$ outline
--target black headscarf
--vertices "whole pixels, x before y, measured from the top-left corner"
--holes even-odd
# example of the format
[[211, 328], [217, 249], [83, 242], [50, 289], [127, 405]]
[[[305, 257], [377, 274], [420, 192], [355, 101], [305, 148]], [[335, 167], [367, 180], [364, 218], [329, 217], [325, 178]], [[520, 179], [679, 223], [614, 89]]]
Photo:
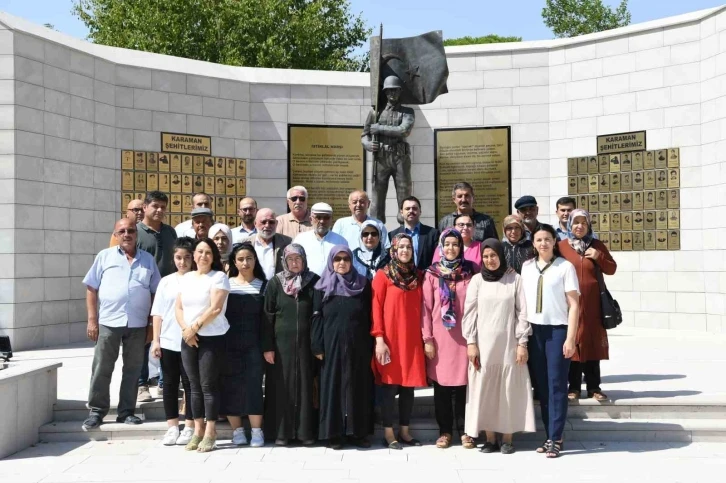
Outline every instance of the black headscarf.
[[488, 247], [495, 251], [499, 257], [500, 263], [499, 267], [493, 271], [487, 269], [486, 264], [482, 260], [481, 271], [482, 278], [486, 281], [491, 282], [495, 282], [500, 280], [508, 270], [507, 264], [502, 243], [498, 240], [494, 238], [488, 238], [482, 242], [481, 247], [482, 253]]

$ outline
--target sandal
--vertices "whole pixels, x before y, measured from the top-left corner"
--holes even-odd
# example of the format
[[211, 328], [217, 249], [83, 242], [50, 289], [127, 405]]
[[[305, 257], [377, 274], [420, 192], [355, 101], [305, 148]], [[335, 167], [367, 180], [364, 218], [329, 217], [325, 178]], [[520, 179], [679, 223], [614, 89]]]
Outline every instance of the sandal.
[[591, 398], [596, 400], [599, 401], [607, 400], [608, 398], [609, 397], [605, 394], [599, 391], [594, 391], [596, 392], [588, 392], [588, 398]]
[[395, 439], [391, 442], [389, 443], [384, 437], [383, 442], [383, 446], [388, 448], [389, 449], [398, 450], [402, 450], [403, 446], [396, 440]]
[[466, 449], [472, 449], [476, 448], [476, 444], [474, 439], [470, 436], [465, 434], [461, 438], [462, 447]]
[[202, 438], [196, 435], [193, 435], [192, 437], [185, 447], [186, 452], [187, 451], [195, 451], [198, 449], [199, 445], [202, 441]]
[[555, 442], [557, 441], [549, 441], [549, 445], [546, 452], [546, 458], [558, 458], [563, 447], [563, 441]]
[[204, 437], [198, 447], [197, 452], [203, 453], [210, 452], [216, 448], [216, 437]]
[[542, 444], [535, 449], [536, 452], [541, 454], [546, 452], [548, 446], [550, 442], [550, 440], [545, 440]]
[[445, 449], [450, 447], [451, 445], [452, 438], [451, 434], [447, 433], [443, 433], [436, 441], [436, 447], [438, 448]]
[[[579, 392], [574, 392], [574, 391], [572, 392], [568, 392], [568, 400], [577, 400], [581, 397]], [[589, 395], [588, 397], [590, 397]]]

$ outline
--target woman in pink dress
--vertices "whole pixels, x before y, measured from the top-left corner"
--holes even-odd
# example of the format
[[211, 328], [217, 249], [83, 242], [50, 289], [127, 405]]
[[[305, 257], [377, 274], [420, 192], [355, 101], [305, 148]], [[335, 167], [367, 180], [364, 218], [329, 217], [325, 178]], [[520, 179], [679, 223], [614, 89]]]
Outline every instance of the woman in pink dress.
[[[426, 270], [423, 286], [422, 332], [425, 354], [427, 358], [427, 377], [433, 381], [436, 420], [440, 430], [440, 436], [436, 442], [438, 448], [447, 448], [451, 445], [454, 421], [465, 414], [466, 391], [468, 376], [467, 344], [462, 334], [461, 326], [468, 284], [474, 272], [472, 263], [464, 259], [463, 252], [464, 243], [461, 233], [453, 228], [445, 229], [440, 238], [438, 260]], [[464, 433], [461, 438], [463, 446], [468, 449], [475, 448], [474, 439]], [[452, 407], [452, 395], [455, 402]]]
[[[460, 233], [463, 240], [464, 251], [463, 258], [471, 262], [473, 266], [473, 272], [478, 273], [481, 268], [482, 259], [481, 252], [481, 242], [472, 239], [474, 231], [473, 221], [469, 215], [462, 214], [455, 219], [454, 228]], [[435, 264], [440, 261], [441, 257], [440, 250], [436, 250], [434, 255], [432, 263]]]

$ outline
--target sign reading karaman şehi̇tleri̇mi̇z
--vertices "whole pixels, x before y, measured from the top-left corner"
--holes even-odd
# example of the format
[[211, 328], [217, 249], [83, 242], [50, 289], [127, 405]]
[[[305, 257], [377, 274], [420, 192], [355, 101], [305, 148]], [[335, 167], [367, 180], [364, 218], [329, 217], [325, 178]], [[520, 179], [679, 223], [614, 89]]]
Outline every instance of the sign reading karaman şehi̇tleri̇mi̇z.
[[613, 134], [603, 135], [597, 137], [597, 154], [606, 154], [620, 152], [642, 151], [646, 149], [646, 131], [633, 132]]
[[211, 137], [171, 133], [161, 133], [161, 144], [163, 152], [180, 153], [211, 156]]

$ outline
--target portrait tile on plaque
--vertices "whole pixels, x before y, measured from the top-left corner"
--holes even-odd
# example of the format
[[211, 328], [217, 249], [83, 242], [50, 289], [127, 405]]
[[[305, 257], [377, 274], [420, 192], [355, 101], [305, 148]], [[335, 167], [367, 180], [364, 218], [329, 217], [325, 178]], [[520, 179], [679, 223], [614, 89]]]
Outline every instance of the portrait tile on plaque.
[[225, 178], [225, 194], [230, 195], [235, 195], [236, 193], [236, 183], [235, 178]]
[[668, 210], [668, 218], [667, 229], [680, 229], [680, 210]]
[[668, 250], [668, 230], [656, 230], [656, 250]]
[[680, 208], [680, 194], [678, 189], [672, 189], [668, 191], [668, 197], [667, 208], [676, 209]]
[[632, 168], [632, 163], [631, 161], [632, 157], [631, 153], [622, 153], [621, 156], [621, 172], [630, 172]]
[[599, 219], [601, 233], [602, 232], [609, 232], [610, 230], [610, 214], [608, 213], [600, 213], [600, 221]]
[[121, 207], [123, 211], [123, 217], [127, 216], [126, 215], [126, 209], [128, 205], [133, 199], [133, 193], [123, 192], [125, 193], [122, 193], [121, 203]]
[[183, 157], [182, 168], [182, 172], [188, 174], [192, 174], [193, 172], [193, 167], [192, 156], [190, 155], [184, 155]]
[[643, 232], [641, 231], [634, 231], [632, 232], [633, 242], [633, 250], [636, 251], [643, 251], [644, 249], [644, 241]]
[[158, 172], [155, 172], [151, 173], [147, 173], [146, 188], [149, 191], [154, 191], [159, 190], [158, 176]]
[[589, 183], [588, 176], [586, 175], [581, 175], [583, 176], [578, 176], [578, 193], [583, 194], [589, 193]]
[[599, 170], [598, 162], [597, 157], [593, 156], [589, 156], [591, 157], [588, 157], [588, 174], [592, 175], [594, 174], [598, 174]]
[[[581, 208], [586, 209], [589, 211], [591, 211], [589, 200], [591, 195], [580, 195], [578, 196], [577, 197], [577, 206]], [[592, 195], [595, 196], [597, 195]]]
[[221, 216], [215, 216], [215, 221], [218, 223], [227, 224], [227, 219], [228, 217], [224, 215], [219, 215]]
[[596, 194], [591, 194], [593, 195], [589, 195], [587, 204], [584, 206], [589, 206], [589, 210], [588, 211], [592, 213], [596, 213], [602, 211], [600, 208], [599, 203], [599, 196]]
[[667, 244], [668, 250], [680, 250], [680, 230], [668, 230], [668, 240]]
[[150, 171], [155, 172], [159, 170], [158, 167], [158, 153], [150, 152], [148, 153], [147, 154], [147, 170]]
[[668, 155], [667, 168], [676, 168], [680, 167], [680, 153], [679, 148], [672, 148], [668, 150]]
[[621, 229], [624, 231], [632, 231], [633, 229], [633, 222], [632, 224], [633, 213], [631, 212], [622, 212], [621, 215]]
[[611, 213], [610, 218], [610, 230], [613, 231], [619, 231], [622, 229], [621, 226], [621, 213], [617, 212], [613, 213]]
[[632, 204], [632, 208], [634, 211], [638, 210], [642, 211], [644, 208], [644, 192], [640, 191], [637, 191], [633, 192]]
[[600, 225], [599, 221], [600, 215], [597, 213], [593, 213], [590, 215], [591, 219], [591, 225], [593, 232], [598, 233], [600, 230]]
[[656, 193], [656, 209], [660, 210], [664, 210], [667, 209], [667, 197], [668, 195], [667, 190], [658, 190]]
[[174, 193], [181, 193], [182, 189], [182, 176], [179, 174], [173, 173], [175, 174], [171, 174], [171, 192]]
[[601, 174], [609, 173], [610, 169], [610, 159], [609, 155], [605, 154], [606, 155], [600, 155], [598, 156], [599, 172]]
[[227, 158], [226, 161], [226, 173], [225, 171], [226, 176], [231, 177], [232, 177], [236, 176], [236, 172], [237, 166], [236, 159], [232, 158]]
[[611, 173], [610, 176], [610, 192], [616, 192], [621, 190], [621, 182], [620, 184], [621, 174], [619, 173]]
[[644, 230], [644, 212], [640, 211], [634, 211], [633, 214], [633, 224], [632, 229], [635, 231], [640, 231]]
[[246, 196], [246, 178], [240, 177], [236, 179], [236, 190], [237, 188], [236, 194], [239, 196]]
[[146, 195], [145, 192], [136, 192], [134, 195], [135, 199], [143, 201], [144, 200]]
[[668, 169], [668, 177], [667, 188], [679, 188], [680, 180], [679, 173], [679, 169], [675, 168], [670, 168], [672, 169]]
[[628, 231], [621, 231], [621, 251], [632, 251], [633, 247], [632, 232]]
[[182, 213], [183, 211], [182, 196], [179, 194], [172, 194], [170, 197], [170, 211], [173, 213]]
[[596, 193], [598, 192], [598, 188], [599, 176], [596, 174], [592, 175], [589, 175], [589, 192], [592, 193]]
[[182, 167], [181, 156], [177, 154], [174, 154], [170, 155], [170, 169], [172, 173], [181, 173], [182, 169], [181, 170]]
[[622, 172], [620, 181], [621, 185], [621, 190], [625, 191], [629, 191], [633, 189], [632, 179], [633, 173], [627, 172], [628, 173], [623, 173]]
[[215, 210], [214, 208], [215, 213], [221, 214], [225, 214], [226, 212], [226, 205], [224, 195], [216, 195], [214, 200], [215, 204]]
[[122, 161], [121, 170], [132, 170], [134, 167], [134, 156], [133, 151], [127, 150], [122, 150]]
[[652, 190], [656, 189], [656, 175], [655, 171], [651, 170], [649, 171], [645, 171], [644, 174], [645, 178], [644, 185], [644, 189], [647, 190]]
[[215, 178], [212, 176], [204, 176], [204, 184], [205, 188], [204, 191], [208, 194], [212, 195], [215, 194]]
[[233, 197], [227, 197], [226, 206], [226, 214], [229, 215], [234, 215], [237, 211], [237, 203], [236, 198], [232, 196]]
[[644, 222], [644, 226], [645, 230], [655, 230], [656, 228], [656, 212], [654, 211], [646, 211], [644, 215], [645, 215]]
[[641, 171], [637, 172], [633, 172], [632, 175], [632, 189], [635, 191], [644, 189], [644, 173]]
[[610, 172], [619, 172], [621, 171], [620, 166], [620, 155], [621, 154], [618, 153], [610, 155]]
[[175, 214], [170, 216], [170, 222], [171, 226], [175, 226], [181, 223], [182, 223], [182, 216], [177, 214]]
[[133, 191], [134, 189], [134, 173], [131, 171], [123, 171], [122, 178], [122, 190]]
[[193, 208], [192, 199], [192, 195], [183, 195], [182, 198], [182, 202], [183, 212], [186, 214], [191, 212]]
[[145, 171], [146, 169], [146, 152], [135, 151], [134, 154], [134, 169], [138, 171], [140, 170]]
[[655, 231], [644, 231], [644, 250], [648, 251], [652, 251], [656, 249], [656, 235]]
[[621, 211], [621, 194], [619, 193], [611, 193], [610, 196], [610, 211], [613, 212], [617, 212]]
[[604, 213], [610, 211], [610, 194], [608, 193], [600, 193], [598, 196], [598, 203], [599, 211]]
[[237, 164], [236, 176], [239, 177], [246, 177], [246, 159], [238, 159], [236, 160]]
[[169, 155], [165, 153], [159, 153], [158, 159], [159, 171], [164, 172], [170, 172], [170, 164]]
[[664, 150], [658, 150], [656, 154], [655, 163], [655, 168], [658, 169], [666, 168], [667, 166], [667, 150], [663, 149]]
[[642, 171], [644, 168], [644, 152], [640, 151], [632, 153], [632, 168], [631, 166], [632, 171]]
[[568, 176], [568, 195], [572, 196], [578, 194], [577, 177], [575, 176]]
[[656, 192], [654, 191], [647, 191], [645, 192], [644, 193], [644, 210], [652, 210], [656, 209]]
[[193, 184], [192, 175], [188, 174], [183, 174], [182, 177], [182, 192], [185, 193], [192, 193], [193, 191]]
[[214, 179], [216, 179], [215, 184], [215, 194], [220, 195], [224, 195], [226, 191], [225, 183], [225, 179], [222, 177], [218, 176]]
[[621, 195], [621, 210], [624, 211], [630, 211], [633, 209], [632, 196], [632, 192], [627, 191], [629, 192], [622, 192]]
[[578, 173], [579, 175], [583, 175], [588, 174], [588, 158], [586, 157], [579, 157], [577, 158], [578, 164]]
[[226, 172], [226, 158], [222, 157], [216, 157], [214, 158], [215, 162], [215, 175], [218, 176], [224, 176]]
[[646, 151], [644, 160], [644, 164], [643, 169], [646, 170], [650, 170], [655, 169], [655, 158], [656, 154], [655, 151], [650, 150], [652, 151]]
[[668, 187], [668, 174], [666, 169], [656, 170], [656, 189], [664, 189]]
[[609, 249], [610, 249], [610, 234], [607, 232], [601, 232], [603, 233], [598, 233], [598, 236], [601, 242]]
[[193, 178], [193, 191], [196, 192], [204, 191], [204, 183], [203, 176], [201, 175], [194, 175]]
[[134, 190], [139, 191], [146, 191], [146, 173], [142, 172], [135, 172]]
[[610, 235], [610, 250], [613, 251], [620, 251], [622, 250], [621, 241], [621, 233], [619, 232], [611, 232]]
[[207, 175], [214, 175], [215, 173], [215, 163], [214, 158], [209, 156], [206, 156], [202, 159], [204, 159], [204, 174]]
[[578, 174], [578, 158], [574, 157], [570, 157], [572, 158], [567, 158], [567, 170], [568, 176], [577, 176]]
[[603, 174], [599, 175], [599, 190], [597, 190], [601, 193], [606, 193], [610, 191], [610, 174]]
[[662, 211], [656, 211], [656, 229], [659, 230], [664, 230], [668, 229], [668, 216], [667, 211], [660, 210]]

